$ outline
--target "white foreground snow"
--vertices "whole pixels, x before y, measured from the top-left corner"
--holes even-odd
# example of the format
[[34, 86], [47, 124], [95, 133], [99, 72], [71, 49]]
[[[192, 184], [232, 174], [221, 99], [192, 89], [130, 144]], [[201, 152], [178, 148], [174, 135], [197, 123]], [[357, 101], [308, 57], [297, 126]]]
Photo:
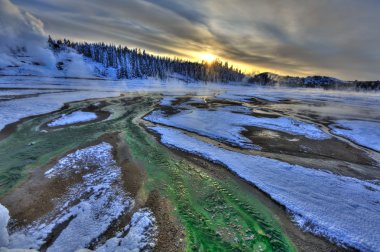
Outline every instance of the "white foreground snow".
[[117, 237], [112, 238], [108, 240], [104, 245], [96, 249], [96, 252], [122, 252], [126, 251], [130, 252], [149, 251], [153, 251], [156, 244], [157, 236], [158, 233], [156, 224], [156, 220], [152, 212], [148, 208], [143, 208], [133, 214], [130, 224], [126, 226], [124, 232], [126, 235], [121, 234]]
[[1, 204], [0, 205], [0, 248], [8, 246], [9, 242], [9, 235], [7, 230], [7, 226], [10, 218], [8, 209]]
[[49, 127], [55, 127], [60, 126], [73, 124], [78, 123], [91, 121], [97, 119], [97, 117], [96, 113], [90, 112], [79, 111], [75, 111], [75, 112], [68, 114], [63, 114], [62, 116], [48, 124]]
[[53, 167], [44, 174], [49, 178], [58, 177], [62, 179], [68, 178], [76, 173], [82, 173], [83, 182], [77, 184], [69, 188], [68, 193], [61, 198], [57, 199], [59, 203], [54, 210], [32, 224], [15, 232], [10, 235], [10, 248], [31, 248], [38, 249], [45, 243], [45, 239], [61, 224], [67, 222], [67, 224], [46, 251], [60, 252], [73, 251], [87, 246], [95, 239], [105, 232], [112, 224], [117, 219], [126, 211], [132, 208], [135, 202], [118, 186], [121, 178], [121, 170], [113, 159], [112, 152], [112, 146], [107, 143], [102, 143], [98, 145], [79, 150], [63, 158]]
[[256, 117], [254, 116], [234, 113], [222, 108], [216, 111], [211, 111], [203, 109], [195, 109], [180, 112], [167, 117], [159, 110], [154, 111], [143, 119], [145, 119], [152, 122], [174, 127], [197, 133], [218, 140], [222, 140], [241, 147], [250, 148], [258, 148], [250, 140], [241, 135], [241, 132], [245, 130], [242, 126], [254, 126], [283, 132], [295, 135], [302, 135], [310, 139], [321, 140], [331, 137], [316, 126], [312, 124], [285, 117], [273, 118]]
[[163, 127], [152, 127], [151, 129], [160, 134], [162, 143], [203, 157], [211, 161], [224, 165], [239, 176], [251, 183], [270, 195], [274, 200], [283, 205], [294, 215], [294, 220], [304, 229], [327, 237], [339, 243], [346, 244], [363, 251], [380, 251], [379, 243], [380, 239], [380, 186], [353, 178], [341, 176], [319, 170], [308, 168], [258, 156], [248, 155], [226, 150], [189, 136], [180, 131]]
[[345, 138], [347, 138], [358, 144], [372, 149], [380, 152], [380, 122], [375, 122], [355, 120], [337, 120], [335, 124], [330, 125], [331, 130], [332, 128], [332, 133], [336, 134]]

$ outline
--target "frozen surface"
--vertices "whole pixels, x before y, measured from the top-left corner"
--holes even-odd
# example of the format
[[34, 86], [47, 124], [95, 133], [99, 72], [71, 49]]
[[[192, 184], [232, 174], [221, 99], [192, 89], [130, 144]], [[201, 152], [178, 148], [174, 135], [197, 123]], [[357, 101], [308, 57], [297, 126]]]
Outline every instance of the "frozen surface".
[[330, 125], [331, 130], [332, 128], [332, 133], [336, 134], [343, 137], [347, 138], [361, 145], [372, 149], [380, 152], [380, 122], [376, 122], [355, 120], [337, 120], [335, 124]]
[[224, 165], [243, 179], [255, 185], [263, 191], [269, 194], [274, 200], [283, 205], [293, 214], [295, 221], [304, 229], [325, 236], [334, 241], [351, 246], [363, 251], [380, 251], [379, 243], [380, 239], [380, 195], [380, 186], [353, 178], [340, 176], [314, 169], [308, 168], [258, 156], [248, 155], [226, 150], [189, 136], [178, 130], [162, 127], [152, 127], [151, 129], [160, 134], [162, 143], [203, 157], [211, 161]]
[[48, 124], [49, 127], [55, 127], [60, 126], [73, 124], [78, 123], [91, 121], [97, 119], [97, 117], [96, 113], [90, 112], [79, 111], [75, 111], [75, 112], [68, 114], [63, 114], [62, 116]]
[[9, 240], [9, 235], [7, 230], [7, 226], [10, 218], [8, 209], [1, 204], [0, 205], [0, 248], [8, 246]]
[[64, 91], [66, 90], [50, 90], [26, 89], [0, 89], [0, 97], [12, 96], [21, 95], [31, 95], [35, 94], [44, 93], [57, 92]]
[[247, 148], [258, 148], [249, 140], [240, 134], [244, 130], [243, 126], [254, 126], [284, 132], [295, 135], [302, 135], [308, 138], [313, 139], [320, 140], [329, 138], [330, 136], [314, 125], [286, 117], [272, 118], [257, 117], [249, 115], [239, 114], [231, 112], [223, 108], [221, 110], [213, 111], [202, 109], [194, 109], [181, 112], [167, 117], [159, 110], [153, 112], [144, 118], [149, 121], [179, 128], [193, 132], [219, 140], [227, 141], [232, 144]]
[[92, 98], [100, 98], [105, 97], [118, 96], [121, 92], [99, 92], [95, 91], [91, 92], [85, 91], [79, 91], [75, 92], [67, 92], [51, 94], [46, 94], [35, 97], [20, 99], [11, 100], [0, 102], [0, 130], [4, 128], [8, 124], [15, 122], [25, 117], [37, 115], [51, 112], [60, 109], [64, 103]]
[[163, 97], [160, 102], [160, 105], [165, 106], [170, 106], [172, 103], [176, 98], [176, 97], [171, 96], [173, 97], [165, 96], [167, 97]]
[[57, 177], [60, 179], [67, 179], [77, 173], [82, 175], [83, 181], [70, 187], [65, 195], [58, 199], [58, 204], [53, 211], [49, 213], [29, 226], [22, 228], [11, 234], [9, 247], [14, 248], [31, 248], [38, 249], [44, 244], [47, 237], [61, 224], [67, 222], [63, 230], [58, 233], [56, 238], [47, 250], [56, 252], [63, 251], [73, 251], [88, 246], [90, 242], [97, 238], [110, 227], [115, 220], [134, 205], [134, 201], [120, 188], [121, 170], [113, 159], [111, 145], [105, 142], [79, 150], [59, 160], [57, 164], [45, 173], [46, 177], [51, 179]]
[[148, 208], [143, 208], [133, 214], [130, 224], [126, 226], [124, 232], [117, 237], [112, 238], [108, 240], [105, 244], [97, 249], [96, 248], [96, 252], [121, 252], [128, 251], [132, 252], [147, 251], [153, 251], [156, 244], [157, 238], [158, 233], [156, 224], [156, 220], [152, 212]]
[[219, 95], [216, 97], [227, 99], [241, 101], [248, 101], [248, 99], [256, 97], [262, 99], [274, 102], [285, 100], [312, 101], [324, 101], [342, 103], [348, 104], [352, 106], [366, 106], [377, 107], [379, 106], [378, 102], [380, 98], [380, 92], [361, 92], [337, 90], [325, 90], [317, 88], [266, 88], [254, 86], [232, 86], [227, 88]]

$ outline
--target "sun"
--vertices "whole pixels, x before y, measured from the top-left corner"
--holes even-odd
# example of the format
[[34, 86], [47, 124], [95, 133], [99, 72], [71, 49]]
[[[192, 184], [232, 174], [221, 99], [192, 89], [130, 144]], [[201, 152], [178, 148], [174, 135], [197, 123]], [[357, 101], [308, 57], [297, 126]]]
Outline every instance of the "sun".
[[217, 58], [213, 55], [208, 53], [203, 53], [205, 54], [200, 54], [201, 61], [202, 60], [207, 62], [210, 63], [216, 59]]

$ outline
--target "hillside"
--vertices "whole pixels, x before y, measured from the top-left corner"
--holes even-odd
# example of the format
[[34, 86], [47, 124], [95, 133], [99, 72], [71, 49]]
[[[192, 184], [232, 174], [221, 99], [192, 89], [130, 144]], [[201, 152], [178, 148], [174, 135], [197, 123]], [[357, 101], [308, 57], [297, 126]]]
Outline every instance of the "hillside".
[[279, 86], [302, 87], [317, 87], [329, 89], [353, 89], [376, 90], [380, 90], [380, 81], [344, 81], [336, 78], [325, 76], [316, 76], [301, 77], [287, 76], [283, 76], [268, 72], [264, 72], [266, 73], [261, 73], [248, 78], [248, 83], [257, 84], [267, 86]]

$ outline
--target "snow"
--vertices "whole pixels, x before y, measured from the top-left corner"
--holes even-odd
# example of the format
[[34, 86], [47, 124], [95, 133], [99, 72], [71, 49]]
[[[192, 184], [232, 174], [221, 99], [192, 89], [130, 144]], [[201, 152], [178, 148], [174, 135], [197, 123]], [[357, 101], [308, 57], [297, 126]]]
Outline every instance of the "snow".
[[30, 225], [20, 229], [10, 235], [10, 248], [31, 248], [38, 249], [45, 243], [45, 239], [62, 223], [68, 222], [64, 229], [59, 233], [53, 243], [47, 250], [56, 252], [63, 251], [73, 251], [88, 246], [90, 242], [97, 238], [102, 234], [125, 212], [133, 207], [134, 201], [123, 191], [119, 185], [121, 183], [121, 170], [113, 159], [111, 145], [103, 142], [97, 145], [78, 150], [59, 160], [58, 163], [45, 173], [46, 178], [60, 177], [60, 179], [69, 178], [77, 173], [86, 173], [82, 175], [83, 181], [70, 187], [65, 195], [56, 200], [59, 202], [53, 211]]
[[122, 237], [114, 237], [108, 240], [105, 244], [100, 247], [96, 249], [96, 252], [122, 252], [127, 251], [131, 252], [148, 251], [153, 251], [154, 247], [155, 247], [158, 233], [156, 224], [156, 220], [152, 212], [148, 208], [143, 208], [134, 213], [131, 219], [130, 223], [125, 229], [125, 233], [128, 233], [124, 236], [120, 235]]
[[292, 214], [296, 223], [306, 230], [327, 237], [336, 242], [348, 245], [363, 251], [380, 251], [378, 244], [380, 240], [380, 186], [372, 183], [349, 177], [340, 176], [323, 171], [290, 164], [276, 160], [263, 157], [239, 153], [220, 148], [185, 134], [178, 130], [162, 127], [152, 127], [151, 129], [161, 135], [161, 140], [163, 144], [191, 153], [198, 155], [211, 161], [225, 166], [240, 177], [256, 186], [263, 191], [269, 194], [271, 198], [287, 208]]
[[229, 111], [224, 108], [213, 111], [202, 109], [194, 109], [181, 112], [167, 117], [159, 110], [155, 111], [143, 118], [152, 122], [174, 127], [197, 133], [218, 140], [222, 140], [234, 145], [237, 145], [244, 148], [258, 148], [250, 140], [241, 135], [241, 132], [245, 130], [242, 126], [254, 126], [283, 132], [295, 135], [302, 135], [310, 139], [321, 140], [329, 138], [330, 136], [315, 125], [303, 122], [290, 118], [285, 117], [271, 118], [257, 117], [243, 114], [239, 114]]
[[0, 97], [12, 96], [25, 95], [30, 95], [42, 93], [61, 92], [66, 90], [42, 90], [24, 89], [16, 89], [6, 90], [0, 89]]
[[365, 121], [355, 120], [337, 120], [335, 123], [329, 126], [332, 130], [332, 133], [349, 139], [358, 144], [372, 149], [380, 152], [380, 122]]
[[9, 240], [9, 235], [7, 230], [7, 226], [10, 218], [8, 209], [1, 204], [0, 205], [0, 247], [4, 247], [8, 246]]
[[163, 106], [171, 106], [172, 102], [177, 99], [175, 98], [177, 97], [163, 97], [160, 102], [160, 105]]
[[75, 111], [75, 112], [68, 114], [63, 114], [62, 116], [48, 124], [49, 127], [55, 127], [60, 126], [73, 124], [78, 123], [91, 121], [97, 119], [97, 117], [96, 113], [90, 112], [79, 111]]
[[25, 117], [48, 113], [60, 109], [64, 103], [76, 101], [93, 98], [99, 98], [116, 96], [120, 95], [120, 92], [82, 91], [77, 91], [75, 92], [66, 92], [50, 94], [45, 94], [34, 97], [27, 98], [21, 99], [17, 99], [0, 102], [0, 130], [2, 130], [6, 125], [17, 121]]

